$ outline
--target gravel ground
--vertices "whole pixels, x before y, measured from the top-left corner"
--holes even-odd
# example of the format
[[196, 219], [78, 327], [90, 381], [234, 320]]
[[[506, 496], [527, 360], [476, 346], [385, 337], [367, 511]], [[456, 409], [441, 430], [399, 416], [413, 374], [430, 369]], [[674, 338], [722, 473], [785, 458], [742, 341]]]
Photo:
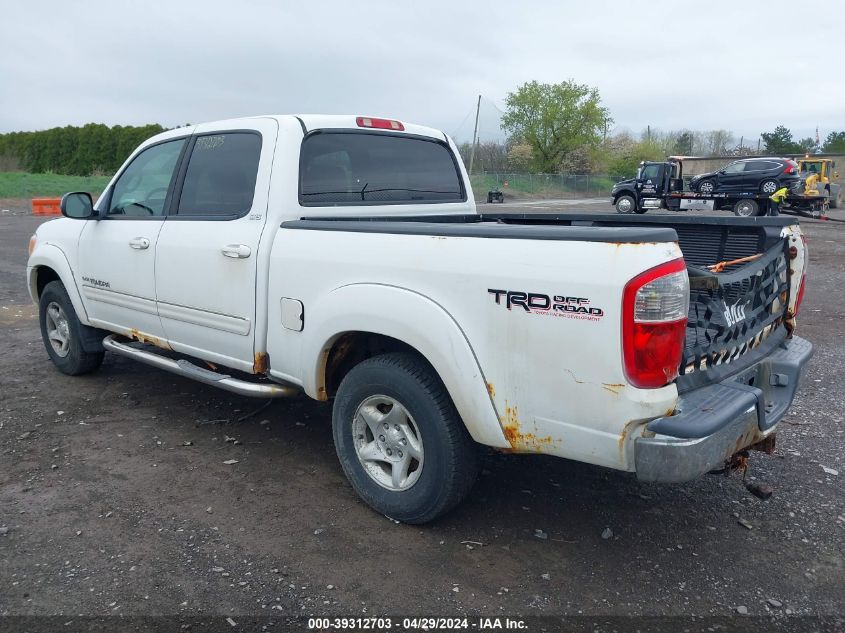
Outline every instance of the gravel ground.
[[[490, 454], [471, 497], [453, 513], [429, 526], [398, 525], [376, 514], [359, 501], [344, 478], [331, 445], [330, 406], [305, 399], [277, 402], [255, 413], [262, 402], [238, 397], [111, 355], [95, 375], [71, 379], [51, 367], [23, 281], [27, 239], [42, 219], [29, 216], [23, 206], [1, 201], [0, 240], [0, 452], [0, 614], [123, 615], [459, 615], [629, 615], [845, 615], [845, 523], [843, 437], [845, 358], [842, 294], [845, 264], [845, 225], [802, 220], [812, 249], [809, 282], [798, 332], [817, 346], [805, 384], [780, 429], [775, 455], [752, 454], [749, 479], [773, 486], [775, 494], [765, 502], [748, 493], [739, 476], [707, 476], [685, 485], [663, 486], [640, 484], [631, 475], [554, 458]], [[609, 211], [608, 205], [588, 204], [589, 211]]]

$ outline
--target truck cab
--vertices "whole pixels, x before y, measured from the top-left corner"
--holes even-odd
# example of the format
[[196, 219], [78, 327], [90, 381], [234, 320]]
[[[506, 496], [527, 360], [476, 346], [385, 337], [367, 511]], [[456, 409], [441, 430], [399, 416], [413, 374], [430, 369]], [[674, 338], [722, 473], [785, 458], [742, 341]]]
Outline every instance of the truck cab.
[[666, 200], [666, 194], [683, 190], [682, 162], [675, 160], [661, 162], [649, 161], [644, 161], [640, 163], [635, 177], [616, 183], [611, 192], [612, 201], [618, 213], [625, 214], [634, 213], [643, 214], [649, 209], [664, 208], [666, 204], [671, 204], [675, 201]]

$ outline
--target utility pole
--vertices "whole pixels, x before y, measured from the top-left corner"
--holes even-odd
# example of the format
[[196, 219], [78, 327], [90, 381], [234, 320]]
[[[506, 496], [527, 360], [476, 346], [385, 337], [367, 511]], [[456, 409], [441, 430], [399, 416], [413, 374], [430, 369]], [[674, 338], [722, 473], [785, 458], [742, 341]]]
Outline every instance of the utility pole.
[[479, 118], [481, 95], [478, 95], [477, 108], [475, 122], [473, 139], [470, 158], [469, 170], [469, 174], [472, 174], [478, 132]]

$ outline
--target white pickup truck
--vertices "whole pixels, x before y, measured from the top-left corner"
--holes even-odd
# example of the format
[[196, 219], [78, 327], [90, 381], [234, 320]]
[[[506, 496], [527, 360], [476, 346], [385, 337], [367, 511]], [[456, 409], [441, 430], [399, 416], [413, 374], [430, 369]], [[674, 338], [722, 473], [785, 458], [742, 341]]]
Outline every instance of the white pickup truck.
[[477, 213], [465, 168], [451, 139], [440, 131], [384, 118], [311, 115], [245, 118], [171, 130], [146, 141], [130, 156], [94, 206], [88, 193], [67, 193], [62, 202], [63, 218], [43, 224], [31, 239], [27, 275], [48, 355], [59, 370], [72, 376], [97, 369], [106, 350], [240, 394], [265, 398], [305, 395], [333, 402], [333, 433], [339, 460], [354, 489], [376, 510], [402, 522], [425, 523], [454, 507], [472, 488], [480, 445], [516, 452], [549, 454], [629, 472], [649, 482], [684, 482], [718, 467], [747, 448], [771, 449], [777, 425], [792, 400], [813, 346], [792, 334], [803, 291], [808, 250], [797, 223], [786, 218], [760, 218]]

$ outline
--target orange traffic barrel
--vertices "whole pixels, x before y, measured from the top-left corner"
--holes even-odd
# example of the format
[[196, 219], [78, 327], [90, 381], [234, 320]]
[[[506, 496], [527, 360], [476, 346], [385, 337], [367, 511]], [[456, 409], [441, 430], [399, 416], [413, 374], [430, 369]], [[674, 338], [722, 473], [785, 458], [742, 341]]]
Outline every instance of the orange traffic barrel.
[[61, 215], [60, 205], [61, 199], [59, 198], [32, 198], [32, 215], [45, 216]]

